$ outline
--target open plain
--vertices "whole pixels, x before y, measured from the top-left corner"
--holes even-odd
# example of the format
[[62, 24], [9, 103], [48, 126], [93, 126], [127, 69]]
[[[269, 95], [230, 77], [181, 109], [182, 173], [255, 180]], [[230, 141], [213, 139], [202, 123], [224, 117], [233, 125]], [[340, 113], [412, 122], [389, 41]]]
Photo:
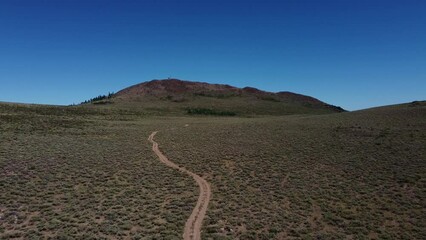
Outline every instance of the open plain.
[[0, 238], [5, 239], [64, 239], [68, 238], [101, 239], [182, 239], [185, 225], [197, 203], [199, 196], [199, 187], [193, 178], [160, 162], [147, 138], [153, 131], [159, 131], [155, 137], [163, 154], [179, 166], [205, 179], [211, 186], [211, 197], [201, 229], [201, 239], [298, 239], [302, 238], [359, 239], [424, 239], [426, 235], [425, 227], [426, 167], [426, 106], [424, 101], [352, 112], [314, 115], [216, 117], [212, 116], [156, 116], [112, 107], [98, 108], [79, 106], [67, 107], [0, 103], [0, 193]]

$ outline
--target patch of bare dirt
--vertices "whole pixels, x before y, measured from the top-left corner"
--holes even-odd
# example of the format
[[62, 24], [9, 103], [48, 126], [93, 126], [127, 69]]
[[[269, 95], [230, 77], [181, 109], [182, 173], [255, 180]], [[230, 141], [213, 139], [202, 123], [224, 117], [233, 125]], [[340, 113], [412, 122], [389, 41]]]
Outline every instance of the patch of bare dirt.
[[205, 179], [198, 175], [184, 168], [179, 166], [168, 159], [159, 149], [158, 143], [153, 140], [157, 132], [156, 130], [149, 136], [148, 140], [153, 144], [152, 149], [156, 154], [161, 162], [168, 166], [184, 173], [192, 177], [196, 181], [199, 186], [200, 190], [200, 194], [197, 203], [185, 225], [183, 236], [184, 240], [197, 240], [201, 239], [201, 232], [202, 222], [206, 214], [207, 210], [208, 204], [211, 198], [211, 190], [210, 185]]

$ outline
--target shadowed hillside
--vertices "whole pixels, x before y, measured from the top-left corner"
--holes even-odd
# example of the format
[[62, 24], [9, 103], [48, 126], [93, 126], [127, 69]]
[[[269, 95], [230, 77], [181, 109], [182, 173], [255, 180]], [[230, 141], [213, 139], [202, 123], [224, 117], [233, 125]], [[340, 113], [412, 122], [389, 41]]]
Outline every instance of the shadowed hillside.
[[113, 97], [93, 102], [94, 105], [104, 105], [135, 109], [162, 114], [192, 114], [232, 116], [237, 115], [277, 115], [300, 114], [316, 114], [342, 112], [342, 108], [330, 105], [312, 97], [289, 92], [283, 92], [275, 93], [263, 91], [252, 87], [239, 88], [228, 85], [197, 82], [184, 81], [176, 79], [168, 79], [166, 80], [154, 80], [138, 84], [124, 89], [116, 93]]

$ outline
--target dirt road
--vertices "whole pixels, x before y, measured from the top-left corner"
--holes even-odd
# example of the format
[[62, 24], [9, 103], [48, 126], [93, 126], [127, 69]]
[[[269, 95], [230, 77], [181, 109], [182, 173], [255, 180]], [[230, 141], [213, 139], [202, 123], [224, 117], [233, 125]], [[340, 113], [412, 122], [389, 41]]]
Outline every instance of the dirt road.
[[206, 214], [207, 209], [209, 201], [211, 197], [211, 189], [209, 183], [204, 179], [200, 176], [184, 168], [179, 166], [168, 159], [159, 149], [158, 143], [153, 140], [154, 136], [156, 135], [157, 131], [155, 131], [149, 136], [148, 140], [153, 144], [152, 148], [153, 150], [159, 158], [161, 162], [170, 167], [180, 171], [192, 177], [197, 183], [199, 185], [200, 191], [199, 197], [196, 205], [187, 221], [185, 225], [183, 236], [183, 240], [201, 240], [201, 232], [202, 222]]

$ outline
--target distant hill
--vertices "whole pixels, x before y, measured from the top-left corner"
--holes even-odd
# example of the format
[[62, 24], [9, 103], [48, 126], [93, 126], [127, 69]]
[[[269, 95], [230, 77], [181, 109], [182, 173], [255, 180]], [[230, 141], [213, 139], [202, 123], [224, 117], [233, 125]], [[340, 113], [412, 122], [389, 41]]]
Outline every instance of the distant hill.
[[323, 102], [317, 99], [312, 97], [290, 92], [281, 92], [275, 93], [263, 91], [252, 87], [239, 88], [223, 84], [212, 84], [201, 82], [184, 81], [177, 79], [165, 79], [163, 80], [154, 80], [134, 85], [119, 91], [110, 98], [92, 102], [95, 105], [110, 105], [125, 108], [139, 109], [151, 112], [155, 112], [163, 114], [174, 113], [200, 114], [215, 115], [278, 115], [301, 114], [316, 114], [342, 112], [346, 110]]

